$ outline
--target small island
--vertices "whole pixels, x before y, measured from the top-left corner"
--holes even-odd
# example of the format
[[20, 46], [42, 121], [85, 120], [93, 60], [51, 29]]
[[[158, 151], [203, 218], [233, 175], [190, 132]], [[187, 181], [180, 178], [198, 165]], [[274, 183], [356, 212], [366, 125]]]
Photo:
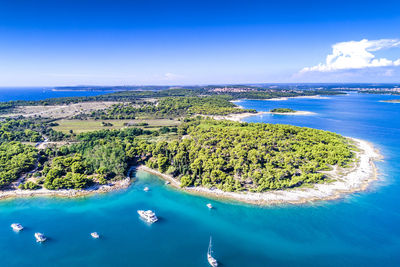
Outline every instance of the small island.
[[275, 108], [273, 109], [272, 109], [268, 112], [262, 112], [262, 114], [266, 114], [281, 115], [315, 115], [316, 113], [308, 111], [300, 111], [294, 110], [290, 108]]
[[292, 109], [288, 108], [273, 108], [275, 109], [271, 109], [270, 112], [273, 113], [295, 113], [296, 111]]

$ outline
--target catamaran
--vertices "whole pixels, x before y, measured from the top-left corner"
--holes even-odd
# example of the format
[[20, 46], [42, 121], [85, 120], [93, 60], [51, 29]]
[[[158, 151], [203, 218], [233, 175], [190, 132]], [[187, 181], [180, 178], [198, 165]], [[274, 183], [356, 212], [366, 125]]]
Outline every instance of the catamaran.
[[209, 263], [212, 267], [216, 267], [218, 266], [218, 262], [217, 261], [212, 255], [212, 238], [210, 235], [210, 241], [207, 254], [207, 259]]

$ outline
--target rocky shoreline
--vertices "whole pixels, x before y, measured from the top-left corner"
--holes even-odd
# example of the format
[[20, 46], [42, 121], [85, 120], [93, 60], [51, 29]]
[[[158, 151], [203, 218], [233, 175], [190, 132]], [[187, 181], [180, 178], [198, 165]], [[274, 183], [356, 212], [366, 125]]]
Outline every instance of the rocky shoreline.
[[105, 193], [118, 190], [124, 189], [129, 187], [131, 183], [131, 178], [127, 177], [126, 179], [118, 181], [105, 185], [95, 185], [91, 187], [84, 189], [80, 190], [70, 189], [54, 190], [50, 190], [43, 188], [36, 190], [28, 190], [16, 189], [0, 191], [0, 199], [14, 198], [23, 197], [48, 196], [53, 196], [71, 198], [86, 196], [101, 193]]
[[377, 180], [377, 170], [373, 161], [381, 160], [382, 157], [372, 144], [361, 139], [349, 138], [355, 144], [359, 151], [355, 151], [356, 155], [356, 162], [354, 166], [348, 169], [334, 170], [329, 173], [330, 178], [334, 180], [333, 182], [314, 185], [312, 188], [301, 188], [271, 191], [261, 193], [243, 192], [227, 192], [217, 189], [210, 189], [203, 187], [189, 187], [181, 188], [180, 182], [169, 175], [163, 174], [146, 166], [140, 166], [137, 170], [145, 171], [156, 175], [170, 182], [171, 186], [181, 189], [192, 194], [205, 196], [213, 198], [232, 200], [251, 204], [262, 205], [287, 204], [301, 204], [323, 200], [331, 200], [340, 198], [348, 194], [360, 191], [366, 190], [372, 181]]

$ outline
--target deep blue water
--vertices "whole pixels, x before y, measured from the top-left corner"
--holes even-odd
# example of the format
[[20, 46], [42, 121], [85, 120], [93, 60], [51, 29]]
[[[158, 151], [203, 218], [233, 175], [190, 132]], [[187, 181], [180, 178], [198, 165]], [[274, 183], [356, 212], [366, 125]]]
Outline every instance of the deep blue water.
[[[206, 255], [209, 237], [213, 236], [215, 255], [223, 266], [400, 266], [400, 260], [400, 147], [397, 143], [400, 139], [400, 104], [380, 103], [379, 100], [396, 98], [392, 96], [351, 94], [346, 96], [335, 96], [328, 99], [290, 99], [286, 101], [241, 101], [240, 105], [262, 111], [277, 107], [285, 107], [316, 112], [314, 116], [296, 116], [266, 115], [248, 118], [247, 121], [291, 124], [329, 130], [345, 135], [365, 139], [374, 143], [386, 158], [377, 164], [380, 172], [380, 180], [374, 183], [369, 190], [334, 201], [324, 201], [298, 206], [290, 205], [284, 206], [262, 207], [212, 200], [179, 192], [166, 186], [156, 176], [142, 172], [136, 174], [138, 179], [128, 190], [78, 199], [36, 198], [0, 201], [0, 266], [207, 266]], [[137, 218], [136, 209], [154, 209], [160, 217], [160, 221], [152, 226], [147, 225]], [[36, 243], [33, 236], [34, 231], [42, 231], [51, 239], [42, 245]], [[21, 222], [27, 228], [18, 234], [10, 229], [11, 222]], [[97, 230], [103, 237], [94, 241], [88, 234]], [[215, 210], [210, 210], [204, 205], [209, 202], [213, 203]], [[150, 186], [150, 192], [142, 192], [145, 186]]]
[[94, 96], [113, 92], [111, 91], [104, 92], [98, 91], [54, 91], [50, 88], [42, 88], [34, 87], [26, 88], [28, 87], [22, 88], [23, 87], [17, 88], [10, 88], [0, 87], [0, 102], [15, 100], [41, 100], [49, 98], [65, 97]]

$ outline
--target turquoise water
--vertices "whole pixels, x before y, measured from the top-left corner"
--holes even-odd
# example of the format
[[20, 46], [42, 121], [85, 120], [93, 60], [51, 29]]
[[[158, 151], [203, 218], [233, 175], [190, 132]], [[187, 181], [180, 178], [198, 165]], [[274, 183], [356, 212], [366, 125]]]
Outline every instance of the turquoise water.
[[[290, 99], [286, 101], [241, 101], [240, 105], [262, 111], [277, 107], [285, 107], [316, 112], [314, 116], [296, 116], [266, 115], [248, 118], [247, 121], [293, 124], [334, 131], [349, 136], [365, 139], [374, 143], [385, 157], [385, 161], [378, 163], [381, 180], [373, 184], [368, 191], [354, 194], [336, 201], [324, 201], [298, 206], [255, 207], [243, 204], [213, 200], [187, 194], [168, 187], [154, 175], [142, 172], [136, 174], [138, 179], [128, 190], [77, 199], [35, 198], [0, 201], [0, 266], [207, 266], [206, 255], [209, 237], [213, 236], [215, 256], [221, 262], [221, 266], [398, 266], [400, 262], [400, 185], [398, 181], [400, 177], [400, 121], [399, 114], [400, 104], [380, 103], [379, 100], [396, 98], [392, 96], [350, 94], [346, 96], [336, 96], [325, 99]], [[158, 223], [148, 226], [137, 217], [136, 209], [153, 209], [161, 219]], [[48, 243], [36, 244], [33, 236], [35, 231], [41, 231], [49, 237]], [[14, 222], [20, 222], [27, 228], [19, 233], [14, 233], [9, 226]], [[98, 240], [93, 240], [89, 234], [94, 231], [98, 232], [103, 236]], [[210, 201], [217, 209], [210, 210], [205, 206]], [[145, 186], [151, 187], [149, 192], [142, 191]]]

